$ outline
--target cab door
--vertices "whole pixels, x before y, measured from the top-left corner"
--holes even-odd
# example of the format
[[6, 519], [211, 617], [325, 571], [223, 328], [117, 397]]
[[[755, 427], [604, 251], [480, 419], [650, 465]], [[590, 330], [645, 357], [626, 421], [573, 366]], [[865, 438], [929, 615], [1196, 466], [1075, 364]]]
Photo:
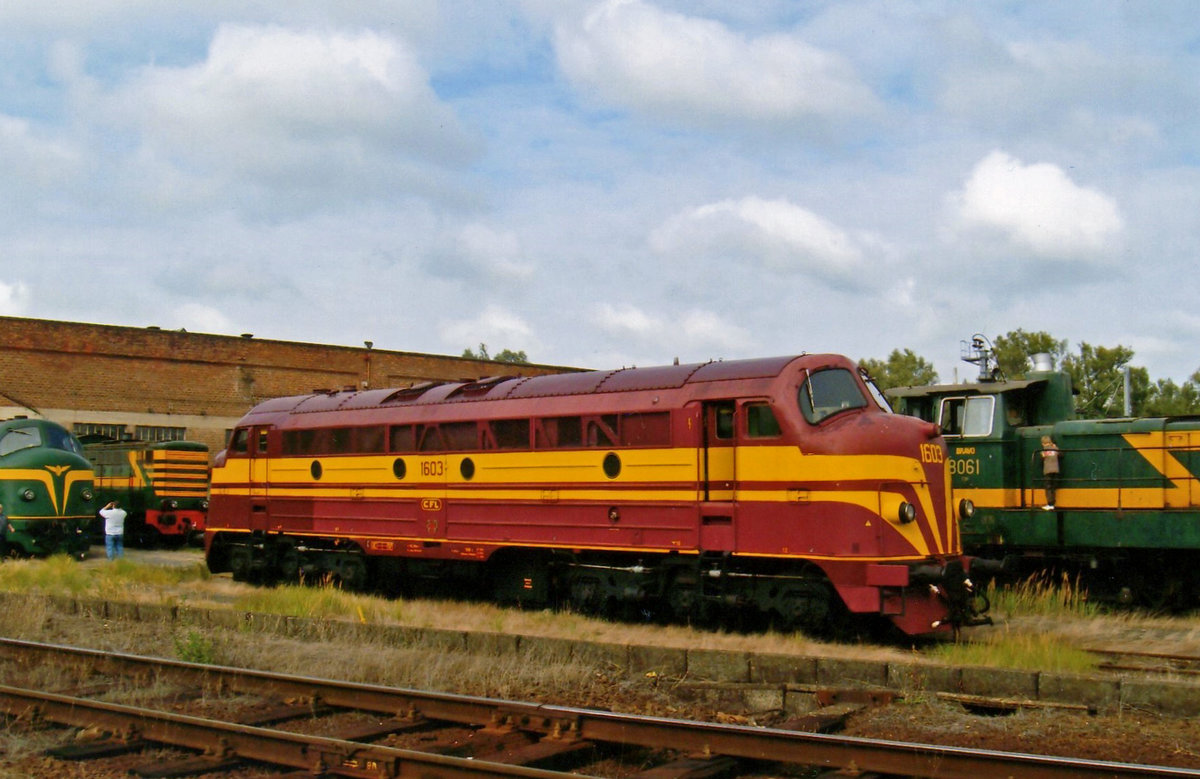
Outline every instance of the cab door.
[[269, 452], [270, 426], [254, 426], [247, 441], [249, 462], [248, 473], [248, 488], [250, 504], [249, 530], [254, 531], [267, 531], [269, 521], [269, 500], [270, 468]]
[[736, 508], [736, 402], [729, 400], [706, 402], [702, 404], [702, 444], [700, 448], [700, 546], [703, 551], [732, 551], [735, 544], [734, 528]]

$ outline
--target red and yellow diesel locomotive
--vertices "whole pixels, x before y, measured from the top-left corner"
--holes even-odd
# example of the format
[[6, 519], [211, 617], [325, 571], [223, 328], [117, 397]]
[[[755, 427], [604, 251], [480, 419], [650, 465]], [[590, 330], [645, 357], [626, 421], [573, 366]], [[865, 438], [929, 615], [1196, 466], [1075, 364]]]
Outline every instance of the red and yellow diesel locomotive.
[[780, 627], [820, 631], [847, 614], [883, 616], [906, 634], [926, 634], [980, 621], [960, 545], [956, 513], [970, 507], [953, 505], [943, 441], [936, 425], [895, 414], [853, 362], [839, 355], [812, 355], [419, 385], [407, 388], [317, 393], [264, 401], [243, 417], [213, 468], [205, 556], [212, 572], [231, 571], [238, 580], [293, 580], [329, 576], [351, 587], [375, 586], [403, 593], [431, 583], [434, 592], [469, 592], [537, 606], [565, 602], [588, 612], [622, 607], [678, 619], [729, 619], [732, 615], [761, 614]]

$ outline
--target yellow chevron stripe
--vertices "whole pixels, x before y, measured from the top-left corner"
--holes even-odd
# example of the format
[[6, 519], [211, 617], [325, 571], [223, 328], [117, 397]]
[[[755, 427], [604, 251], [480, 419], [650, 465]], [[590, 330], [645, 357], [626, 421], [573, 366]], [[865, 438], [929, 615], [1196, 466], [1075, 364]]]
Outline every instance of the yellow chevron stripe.
[[56, 479], [49, 469], [5, 469], [3, 473], [3, 480], [25, 480], [39, 482], [44, 485], [50, 498], [55, 517], [61, 517], [65, 516], [67, 497], [72, 487], [81, 482], [92, 482], [92, 471], [85, 469], [72, 469], [67, 471], [64, 478]]

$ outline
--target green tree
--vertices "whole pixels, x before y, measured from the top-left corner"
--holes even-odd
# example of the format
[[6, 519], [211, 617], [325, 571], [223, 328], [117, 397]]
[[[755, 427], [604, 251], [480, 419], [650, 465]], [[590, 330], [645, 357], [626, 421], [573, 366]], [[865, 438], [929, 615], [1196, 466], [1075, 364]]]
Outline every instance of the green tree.
[[1040, 353], [1050, 354], [1055, 365], [1061, 366], [1068, 352], [1068, 343], [1065, 339], [1060, 341], [1054, 338], [1046, 331], [1026, 332], [1021, 328], [996, 337], [993, 342], [994, 356], [997, 365], [1007, 379], [1016, 379], [1024, 377], [1032, 368], [1031, 356]]
[[1152, 384], [1147, 383], [1146, 394], [1141, 403], [1135, 406], [1138, 414], [1144, 416], [1171, 416], [1200, 414], [1200, 371], [1197, 371], [1180, 385], [1169, 379], [1160, 379]]
[[[1124, 395], [1123, 384], [1123, 370], [1133, 357], [1132, 349], [1119, 345], [1115, 347], [1094, 346], [1081, 341], [1079, 353], [1065, 356], [1061, 368], [1070, 375], [1077, 395], [1076, 410], [1082, 418], [1108, 418], [1121, 416], [1123, 412]], [[1143, 382], [1149, 384], [1148, 376], [1141, 368]]]
[[868, 358], [860, 361], [860, 365], [875, 381], [882, 391], [895, 387], [932, 385], [938, 382], [938, 375], [932, 364], [909, 349], [894, 349], [886, 361]]
[[489, 355], [486, 344], [481, 342], [478, 347], [478, 351], [474, 351], [469, 348], [465, 349], [461, 356], [466, 359], [487, 360], [501, 362], [520, 364], [528, 364], [529, 361], [525, 350], [515, 351], [506, 348], [502, 350], [494, 356]]

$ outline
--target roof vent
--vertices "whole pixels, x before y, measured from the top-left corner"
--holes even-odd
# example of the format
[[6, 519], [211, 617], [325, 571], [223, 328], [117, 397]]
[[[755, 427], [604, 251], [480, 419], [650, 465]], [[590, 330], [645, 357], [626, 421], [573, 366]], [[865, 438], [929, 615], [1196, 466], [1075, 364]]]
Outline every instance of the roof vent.
[[1054, 370], [1053, 359], [1049, 353], [1037, 353], [1031, 356], [1033, 367], [1033, 372], [1051, 372]]

